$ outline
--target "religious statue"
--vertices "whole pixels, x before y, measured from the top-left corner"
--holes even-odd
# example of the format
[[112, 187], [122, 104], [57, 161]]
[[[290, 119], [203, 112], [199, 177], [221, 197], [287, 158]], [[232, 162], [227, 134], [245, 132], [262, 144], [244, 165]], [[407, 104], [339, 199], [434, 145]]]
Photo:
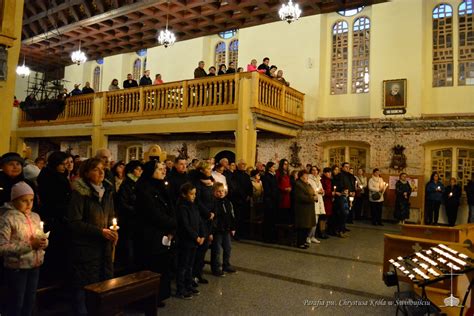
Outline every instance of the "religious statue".
[[392, 158], [390, 166], [390, 168], [398, 170], [402, 170], [406, 168], [407, 164], [406, 163], [406, 159], [407, 159], [404, 153], [403, 152], [405, 149], [405, 147], [401, 145], [397, 145], [392, 148]]
[[177, 149], [179, 154], [178, 157], [178, 158], [187, 160], [189, 158], [188, 153], [187, 143], [183, 143], [181, 148], [179, 148]]
[[290, 164], [292, 167], [296, 168], [301, 166], [301, 161], [299, 157], [299, 153], [302, 147], [300, 146], [298, 146], [297, 142], [294, 142], [294, 143], [290, 148], [291, 151]]

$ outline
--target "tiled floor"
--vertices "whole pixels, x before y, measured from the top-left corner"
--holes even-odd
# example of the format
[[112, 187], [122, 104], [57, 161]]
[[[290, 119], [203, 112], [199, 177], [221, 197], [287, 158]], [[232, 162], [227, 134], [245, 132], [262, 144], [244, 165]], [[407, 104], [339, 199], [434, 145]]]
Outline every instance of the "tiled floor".
[[[396, 225], [387, 225], [383, 227], [376, 227], [364, 224], [348, 225], [351, 230], [349, 238], [343, 239], [335, 237], [323, 241], [318, 245], [313, 244], [308, 250], [253, 242], [234, 242], [231, 262], [237, 268], [238, 273], [219, 278], [206, 274], [210, 284], [200, 286], [201, 295], [189, 300], [183, 300], [172, 298], [166, 301], [166, 307], [159, 310], [159, 314], [174, 315], [296, 315], [304, 314], [325, 315], [395, 315], [395, 307], [391, 305], [394, 288], [387, 288], [382, 280], [383, 240], [383, 233], [392, 233], [400, 231]], [[356, 304], [363, 306], [350, 306]]]

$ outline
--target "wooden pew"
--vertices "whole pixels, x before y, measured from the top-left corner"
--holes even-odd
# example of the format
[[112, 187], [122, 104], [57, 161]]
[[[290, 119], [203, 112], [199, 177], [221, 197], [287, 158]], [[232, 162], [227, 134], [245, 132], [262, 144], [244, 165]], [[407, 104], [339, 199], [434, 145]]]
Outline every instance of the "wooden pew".
[[97, 283], [85, 286], [88, 310], [90, 315], [111, 316], [122, 312], [125, 307], [133, 303], [139, 303], [144, 310], [147, 316], [156, 316], [157, 312], [158, 297], [160, 280], [160, 275], [149, 271], [141, 271], [139, 272]]
[[401, 227], [401, 234], [407, 236], [419, 238], [429, 239], [447, 242], [463, 243], [472, 244], [474, 241], [474, 224], [465, 224], [459, 225], [452, 227], [440, 226], [420, 225], [402, 224]]

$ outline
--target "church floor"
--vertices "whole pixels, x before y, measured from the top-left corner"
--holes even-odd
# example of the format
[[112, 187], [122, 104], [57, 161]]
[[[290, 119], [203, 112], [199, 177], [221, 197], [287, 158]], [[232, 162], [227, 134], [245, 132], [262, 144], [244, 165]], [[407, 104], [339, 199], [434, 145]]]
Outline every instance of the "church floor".
[[[238, 272], [221, 278], [206, 274], [209, 284], [199, 286], [201, 294], [191, 300], [184, 300], [173, 298], [167, 300], [165, 308], [159, 310], [159, 314], [174, 315], [247, 315], [251, 314], [288, 315], [312, 314], [317, 315], [394, 315], [396, 307], [389, 306], [396, 288], [387, 288], [382, 280], [383, 234], [400, 232], [398, 226], [387, 224], [383, 227], [376, 227], [362, 223], [348, 225], [350, 237], [343, 239], [335, 237], [323, 241], [318, 245], [312, 244], [308, 251], [295, 248], [247, 241], [233, 243], [231, 262]], [[350, 306], [349, 304], [365, 304], [369, 306]], [[208, 264], [204, 269], [209, 272]]]

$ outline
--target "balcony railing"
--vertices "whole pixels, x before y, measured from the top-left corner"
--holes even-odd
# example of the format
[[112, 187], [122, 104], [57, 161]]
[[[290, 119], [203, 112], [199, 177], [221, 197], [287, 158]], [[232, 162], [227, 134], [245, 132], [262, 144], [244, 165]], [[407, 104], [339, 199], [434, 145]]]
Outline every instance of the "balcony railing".
[[[219, 114], [238, 113], [238, 106], [248, 106], [254, 112], [301, 126], [303, 122], [304, 94], [292, 88], [287, 87], [277, 81], [257, 73], [241, 73], [233, 75], [227, 75], [175, 82], [157, 85], [84, 95], [67, 98], [65, 110], [53, 121], [28, 121], [25, 112], [21, 111], [19, 122], [19, 127], [58, 124], [91, 123], [94, 115], [100, 115], [99, 121], [111, 121], [134, 120], [169, 117], [202, 116]], [[249, 104], [245, 104], [240, 98], [249, 94]], [[243, 80], [250, 80], [250, 85], [242, 85]], [[101, 107], [98, 111], [93, 107]]]

